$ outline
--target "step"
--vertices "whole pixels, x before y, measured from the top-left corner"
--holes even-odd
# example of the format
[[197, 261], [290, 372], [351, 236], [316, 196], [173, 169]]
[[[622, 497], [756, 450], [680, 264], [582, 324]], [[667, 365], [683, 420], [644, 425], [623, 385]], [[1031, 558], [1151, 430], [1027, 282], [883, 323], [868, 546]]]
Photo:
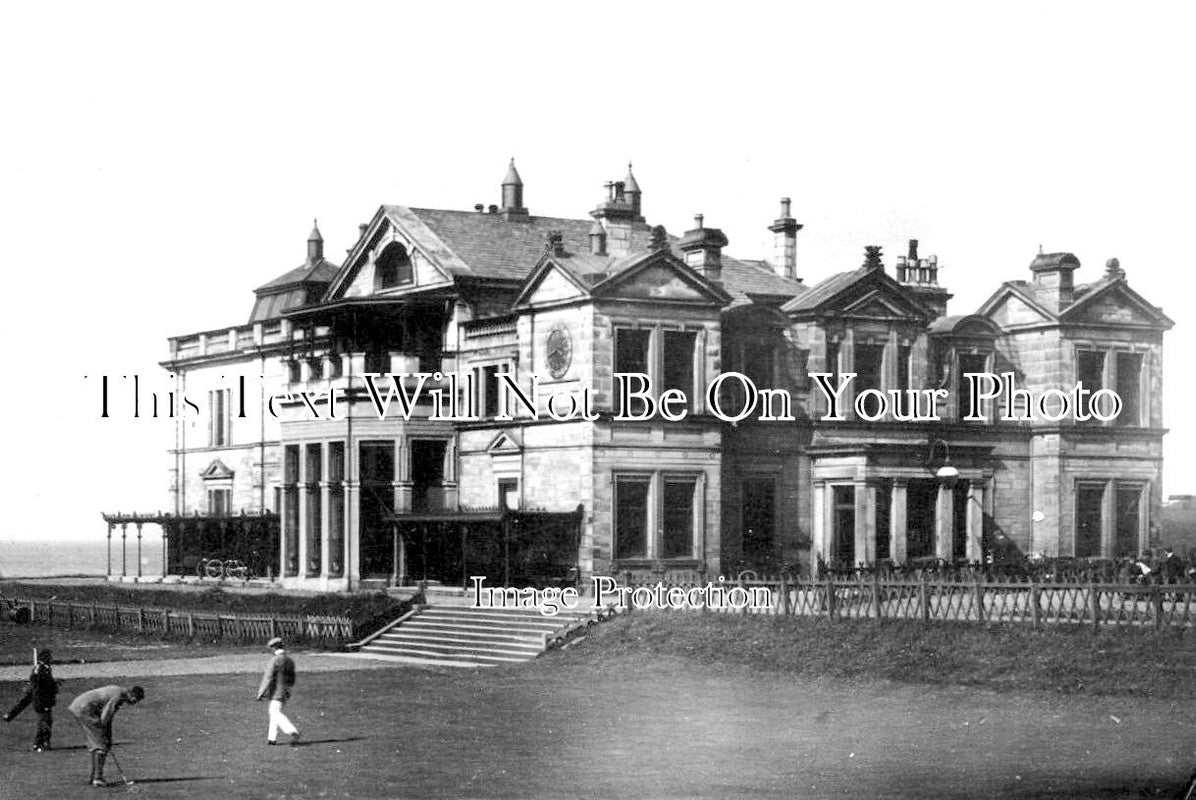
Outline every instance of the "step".
[[506, 656], [513, 656], [534, 657], [539, 654], [539, 650], [522, 650], [503, 647], [494, 647], [469, 644], [450, 644], [438, 641], [418, 638], [413, 639], [393, 640], [386, 642], [373, 641], [369, 646], [382, 648], [403, 647], [416, 647], [453, 653], [458, 652], [462, 653], [491, 654]]
[[387, 645], [399, 643], [416, 643], [457, 648], [462, 647], [489, 650], [509, 649], [516, 652], [526, 652], [539, 653], [543, 647], [538, 643], [502, 641], [482, 641], [471, 639], [456, 639], [448, 640], [434, 636], [421, 635], [415, 632], [406, 634], [396, 634], [395, 636], [381, 637], [370, 644], [382, 644]]
[[430, 658], [452, 660], [506, 663], [522, 663], [533, 659], [532, 657], [520, 654], [514, 655], [506, 655], [471, 652], [444, 652], [434, 648], [417, 646], [374, 648], [372, 644], [363, 649], [364, 652], [380, 655], [424, 656]]
[[[463, 631], [447, 629], [437, 626], [414, 626], [402, 625], [401, 630], [425, 636], [434, 636], [454, 640], [483, 640], [499, 642], [525, 643], [531, 646], [539, 646], [542, 642], [542, 638], [538, 635], [532, 637], [486, 632]], [[377, 639], [387, 639], [400, 634], [400, 629], [396, 628], [381, 635]]]
[[571, 622], [574, 618], [553, 618], [536, 615], [512, 614], [489, 612], [469, 612], [461, 610], [438, 610], [433, 608], [424, 610], [419, 616], [434, 618], [452, 618], [464, 620], [483, 621], [499, 624], [530, 624], [554, 627], [560, 627]]
[[435, 628], [448, 631], [467, 632], [473, 632], [504, 633], [509, 635], [540, 636], [553, 633], [558, 628], [535, 628], [508, 626], [493, 626], [451, 621], [444, 622], [431, 620], [427, 620], [414, 624], [418, 618], [414, 618], [405, 623], [400, 627], [427, 628]]

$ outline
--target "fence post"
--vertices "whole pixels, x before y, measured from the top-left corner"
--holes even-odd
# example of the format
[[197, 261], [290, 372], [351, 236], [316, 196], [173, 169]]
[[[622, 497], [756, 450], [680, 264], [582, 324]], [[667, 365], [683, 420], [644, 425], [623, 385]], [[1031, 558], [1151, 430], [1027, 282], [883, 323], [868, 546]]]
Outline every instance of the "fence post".
[[880, 590], [879, 577], [878, 573], [873, 572], [872, 579], [872, 599], [875, 612], [875, 619], [876, 625], [881, 626], [883, 619], [883, 615], [881, 603], [881, 594]]
[[271, 615], [269, 619], [269, 635], [271, 639], [278, 636], [277, 631], [277, 620], [275, 615]]
[[1035, 581], [1031, 580], [1030, 587], [1030, 601], [1032, 621], [1032, 625], [1034, 629], [1038, 629], [1040, 624], [1039, 593], [1039, 589], [1038, 585]]
[[1157, 630], [1162, 626], [1163, 599], [1161, 589], [1162, 587], [1156, 584], [1151, 586], [1152, 599], [1155, 613], [1155, 626]]
[[96, 624], [97, 606], [96, 602], [94, 601], [90, 604], [89, 613], [89, 626], [94, 628]]
[[187, 613], [187, 618], [188, 636], [193, 639], [195, 635], [194, 619], [194, 615], [191, 611]]
[[977, 616], [977, 621], [983, 623], [985, 620], [984, 595], [983, 588], [979, 574], [974, 575], [974, 600]]
[[835, 604], [836, 600], [834, 582], [833, 576], [828, 575], [826, 583], [826, 588], [828, 619], [831, 623], [835, 620], [836, 612]]
[[1100, 615], [1099, 592], [1094, 581], [1090, 581], [1089, 589], [1090, 595], [1090, 603], [1093, 627], [1094, 631], [1100, 630]]
[[139, 606], [138, 607], [138, 632], [144, 632], [144, 608]]
[[781, 612], [783, 616], [788, 616], [790, 611], [790, 606], [789, 591], [787, 583], [784, 577], [782, 576], [780, 581], [781, 603]]
[[930, 618], [929, 599], [929, 590], [928, 577], [924, 571], [921, 576], [921, 581], [919, 589], [919, 602], [920, 616], [924, 622], [929, 622]]

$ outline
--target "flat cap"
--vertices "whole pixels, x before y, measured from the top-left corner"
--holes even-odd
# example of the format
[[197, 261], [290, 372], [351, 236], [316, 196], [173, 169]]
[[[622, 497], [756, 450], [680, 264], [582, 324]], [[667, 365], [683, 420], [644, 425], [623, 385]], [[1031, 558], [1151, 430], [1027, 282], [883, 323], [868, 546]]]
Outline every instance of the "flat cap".
[[266, 644], [267, 647], [275, 648], [276, 647], [281, 647], [284, 641], [279, 637], [274, 637], [269, 640]]

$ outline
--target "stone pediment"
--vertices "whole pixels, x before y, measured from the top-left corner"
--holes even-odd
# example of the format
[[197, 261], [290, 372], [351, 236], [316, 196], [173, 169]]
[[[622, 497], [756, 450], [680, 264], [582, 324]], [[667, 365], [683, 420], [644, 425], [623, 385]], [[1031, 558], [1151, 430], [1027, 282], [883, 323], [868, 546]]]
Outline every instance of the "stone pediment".
[[1006, 289], [988, 301], [980, 312], [1002, 328], [1007, 328], [1053, 321], [1051, 314], [1011, 289]]
[[522, 450], [522, 445], [518, 438], [517, 434], [507, 431], [502, 431], [496, 436], [486, 448], [488, 453], [493, 456], [500, 455], [508, 455], [520, 453]]
[[1063, 321], [1072, 324], [1122, 325], [1136, 327], [1170, 328], [1172, 323], [1169, 319], [1122, 282], [1116, 282], [1090, 295], [1082, 297], [1062, 314]]
[[210, 465], [201, 472], [201, 479], [206, 480], [211, 480], [232, 479], [235, 473], [219, 459], [214, 459]]
[[585, 298], [588, 293], [582, 288], [574, 277], [552, 261], [546, 261], [531, 277], [527, 286], [521, 294], [517, 302], [517, 306], [546, 304]]
[[700, 303], [722, 306], [729, 300], [722, 291], [709, 283], [679, 261], [664, 253], [655, 253], [605, 279], [594, 288], [594, 294], [607, 298], [612, 298], [666, 302]]
[[845, 303], [841, 308], [842, 312], [847, 315], [884, 318], [913, 316], [917, 312], [911, 306], [907, 299], [884, 289], [876, 289]]

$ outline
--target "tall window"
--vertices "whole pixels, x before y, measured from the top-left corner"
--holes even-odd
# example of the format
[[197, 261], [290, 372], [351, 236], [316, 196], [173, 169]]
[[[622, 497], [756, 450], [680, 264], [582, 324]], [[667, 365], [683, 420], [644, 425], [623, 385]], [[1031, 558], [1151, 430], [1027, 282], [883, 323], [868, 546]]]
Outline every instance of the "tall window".
[[307, 576], [320, 575], [322, 565], [321, 543], [322, 533], [322, 503], [320, 482], [322, 478], [322, 446], [317, 443], [305, 445], [306, 542], [307, 546]]
[[1116, 489], [1115, 528], [1114, 534], [1115, 558], [1138, 555], [1141, 525], [1141, 503], [1142, 489], [1139, 485], [1130, 487], [1118, 485]]
[[[651, 330], [618, 328], [615, 333], [615, 352], [614, 373], [639, 373], [650, 376], [649, 359]], [[617, 413], [630, 415], [644, 413], [645, 405], [644, 400], [633, 398], [628, 409], [616, 408]], [[630, 381], [627, 385], [632, 388], [636, 388], [636, 381]], [[614, 387], [618, 403], [618, 383]]]
[[1122, 410], [1114, 423], [1120, 426], [1137, 426], [1141, 424], [1140, 384], [1143, 359], [1142, 354], [1121, 352], [1117, 354], [1116, 371], [1116, 390], [1122, 401]]
[[694, 525], [694, 505], [696, 493], [696, 481], [691, 478], [666, 478], [664, 484], [663, 503], [661, 557], [666, 558], [690, 557], [693, 553]]
[[219, 488], [207, 490], [208, 509], [208, 513], [212, 515], [226, 515], [231, 513], [231, 490], [226, 488]]
[[692, 398], [694, 390], [694, 356], [696, 333], [692, 331], [664, 331], [663, 380], [660, 390], [678, 389], [684, 392], [687, 398]]
[[959, 361], [958, 380], [958, 407], [957, 412], [959, 420], [964, 420], [969, 412], [972, 402], [972, 382], [965, 377], [970, 373], [981, 373], [986, 371], [987, 361], [987, 355], [983, 353], [961, 353], [958, 357]]
[[412, 282], [413, 278], [412, 262], [406, 248], [397, 243], [392, 243], [386, 247], [375, 263], [375, 290], [381, 290]]
[[648, 523], [648, 504], [650, 481], [647, 477], [621, 477], [616, 479], [614, 490], [614, 530], [615, 534], [614, 551], [614, 558], [647, 557]]
[[[853, 349], [854, 371], [857, 376], [854, 383], [855, 394], [858, 398], [863, 392], [870, 389], [877, 390], [882, 390], [882, 374], [884, 350], [884, 345], [868, 344], [855, 344]], [[879, 399], [871, 397], [864, 403], [863, 410], [870, 415], [874, 415], [878, 413], [883, 404]]]
[[492, 419], [497, 416], [500, 410], [500, 382], [498, 376], [500, 369], [499, 365], [489, 365], [483, 367], [480, 374], [480, 385], [478, 389], [481, 399], [481, 412], [484, 419]]
[[345, 476], [345, 445], [343, 441], [329, 442], [328, 470], [329, 492], [328, 508], [329, 528], [329, 559], [328, 572], [331, 577], [339, 577], [343, 576], [344, 552], [344, 488], [343, 483]]
[[1081, 402], [1076, 414], [1081, 416], [1091, 413], [1092, 409], [1091, 394], [1103, 388], [1105, 353], [1096, 351], [1079, 351], [1077, 355], [1077, 379], [1089, 393]]
[[227, 446], [230, 442], [231, 414], [230, 410], [231, 400], [231, 389], [226, 389], [209, 391], [210, 424], [209, 429], [209, 446]]
[[1077, 486], [1076, 497], [1074, 557], [1099, 557], [1101, 553], [1101, 545], [1103, 528], [1105, 484], [1081, 484]]
[[299, 513], [299, 467], [300, 449], [298, 445], [286, 445], [284, 449], [283, 480], [283, 533], [286, 549], [285, 575], [290, 576], [298, 575]]

